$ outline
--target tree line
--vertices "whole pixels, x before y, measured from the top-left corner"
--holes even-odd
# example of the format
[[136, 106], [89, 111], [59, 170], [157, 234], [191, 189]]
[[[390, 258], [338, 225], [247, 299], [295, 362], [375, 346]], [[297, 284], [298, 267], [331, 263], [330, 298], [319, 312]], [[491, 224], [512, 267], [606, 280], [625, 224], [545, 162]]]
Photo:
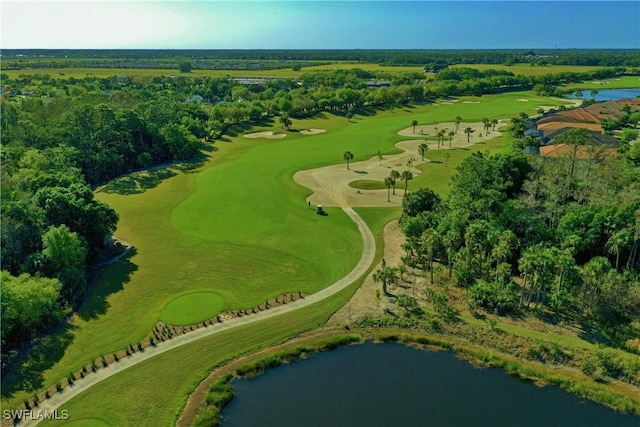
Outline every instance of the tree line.
[[268, 69], [274, 61], [299, 62], [315, 65], [322, 62], [345, 61], [394, 65], [416, 65], [430, 67], [434, 64], [500, 64], [529, 63], [535, 65], [561, 65], [610, 66], [640, 67], [640, 51], [636, 49], [532, 49], [456, 50], [415, 49], [409, 50], [391, 49], [289, 50], [276, 49], [270, 50], [144, 50], [27, 49], [4, 49], [3, 58], [9, 60], [20, 60], [15, 62], [16, 66], [39, 68], [43, 65], [57, 68], [61, 65], [72, 67], [85, 67], [89, 65], [96, 67], [108, 67], [118, 63], [125, 67], [150, 68], [176, 68], [181, 61], [197, 61], [202, 68], [218, 68], [224, 63], [227, 67], [230, 61], [251, 61], [255, 69]]

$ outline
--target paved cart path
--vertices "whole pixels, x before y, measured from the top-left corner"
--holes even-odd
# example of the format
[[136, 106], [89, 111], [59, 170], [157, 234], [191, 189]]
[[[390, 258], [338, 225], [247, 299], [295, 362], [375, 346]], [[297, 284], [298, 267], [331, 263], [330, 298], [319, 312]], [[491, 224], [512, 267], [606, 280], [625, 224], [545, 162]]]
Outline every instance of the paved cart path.
[[[104, 380], [129, 368], [165, 352], [208, 336], [245, 325], [254, 323], [300, 309], [327, 298], [344, 289], [355, 281], [367, 271], [374, 261], [376, 249], [374, 237], [364, 220], [351, 208], [343, 208], [344, 212], [356, 223], [363, 240], [363, 249], [361, 257], [357, 265], [346, 275], [325, 289], [299, 300], [250, 315], [232, 319], [206, 327], [195, 330], [147, 348], [89, 374], [83, 378], [76, 380], [73, 384], [40, 403], [36, 411], [53, 411], [73, 398]], [[19, 426], [36, 426], [40, 420], [25, 419]]]

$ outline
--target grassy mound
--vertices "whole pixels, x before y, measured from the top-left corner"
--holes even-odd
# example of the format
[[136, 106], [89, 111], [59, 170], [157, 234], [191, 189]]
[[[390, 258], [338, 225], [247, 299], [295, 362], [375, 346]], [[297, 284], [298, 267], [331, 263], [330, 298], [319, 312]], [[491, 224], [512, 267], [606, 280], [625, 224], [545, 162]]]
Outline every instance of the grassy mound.
[[349, 183], [348, 185], [353, 188], [365, 190], [369, 190], [386, 189], [384, 182], [375, 180], [357, 180]]
[[160, 320], [171, 325], [188, 325], [204, 321], [212, 317], [221, 312], [224, 305], [224, 298], [215, 293], [209, 292], [196, 292], [180, 296], [167, 303], [160, 313]]

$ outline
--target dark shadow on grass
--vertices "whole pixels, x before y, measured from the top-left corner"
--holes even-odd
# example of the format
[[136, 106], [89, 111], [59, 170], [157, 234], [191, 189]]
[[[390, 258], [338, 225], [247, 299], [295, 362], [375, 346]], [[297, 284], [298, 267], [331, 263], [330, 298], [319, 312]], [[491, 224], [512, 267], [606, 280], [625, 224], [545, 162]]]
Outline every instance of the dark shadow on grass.
[[230, 137], [236, 137], [244, 134], [255, 126], [253, 124], [245, 123], [236, 123], [238, 124], [233, 124], [224, 129], [224, 134]]
[[438, 160], [431, 160], [430, 163], [435, 163], [439, 164], [443, 163], [442, 161]]
[[76, 327], [66, 324], [57, 331], [39, 340], [24, 357], [16, 362], [14, 366], [2, 379], [2, 389], [1, 394], [3, 398], [11, 398], [16, 392], [23, 391], [30, 393], [35, 393], [50, 385], [44, 383], [43, 372], [49, 369], [57, 363], [63, 356], [67, 347], [72, 343], [74, 335], [73, 331]]
[[133, 173], [126, 176], [114, 179], [101, 187], [100, 192], [121, 194], [122, 195], [139, 194], [157, 186], [163, 181], [176, 175], [176, 173], [170, 169], [162, 168], [163, 169], [147, 170]]
[[368, 117], [366, 116], [372, 116], [376, 115], [377, 111], [376, 108], [370, 107], [361, 107], [355, 109], [354, 112], [356, 115]]
[[204, 165], [205, 162], [211, 157], [212, 153], [218, 151], [218, 148], [212, 145], [207, 145], [198, 152], [193, 158], [188, 161], [176, 164], [172, 167], [183, 172], [187, 172], [192, 173]]
[[368, 171], [362, 170], [354, 170], [355, 173], [361, 175], [367, 175], [368, 173]]
[[125, 284], [129, 282], [131, 276], [139, 267], [130, 261], [136, 252], [136, 248], [131, 248], [125, 256], [116, 262], [110, 264], [100, 271], [90, 285], [85, 298], [84, 302], [78, 311], [78, 316], [84, 320], [88, 321], [106, 313], [109, 307], [107, 299], [110, 295], [122, 290]]

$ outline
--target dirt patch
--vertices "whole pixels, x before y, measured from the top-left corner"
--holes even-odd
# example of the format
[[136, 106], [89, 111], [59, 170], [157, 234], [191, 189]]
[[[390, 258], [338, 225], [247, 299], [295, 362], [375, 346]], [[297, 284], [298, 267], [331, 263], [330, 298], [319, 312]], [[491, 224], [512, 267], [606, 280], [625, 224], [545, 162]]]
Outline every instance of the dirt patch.
[[[358, 320], [368, 317], [376, 317], [384, 315], [385, 311], [394, 308], [388, 297], [381, 295], [380, 299], [376, 299], [376, 290], [382, 291], [381, 284], [374, 282], [373, 275], [382, 265], [382, 260], [372, 271], [359, 288], [349, 302], [336, 312], [327, 322], [327, 326], [348, 326]], [[401, 247], [405, 240], [405, 238], [396, 219], [385, 226], [384, 231], [384, 251], [383, 260], [388, 266], [397, 267], [401, 265], [401, 258], [403, 254]], [[390, 287], [388, 291], [393, 292], [395, 287]]]
[[274, 139], [278, 139], [286, 137], [286, 133], [280, 133], [274, 134], [274, 132], [270, 131], [264, 131], [262, 132], [258, 132], [246, 134], [242, 135], [246, 138], [259, 138]]
[[314, 135], [327, 132], [327, 130], [323, 129], [316, 128], [313, 128], [309, 129], [301, 130], [299, 133], [303, 135]]

